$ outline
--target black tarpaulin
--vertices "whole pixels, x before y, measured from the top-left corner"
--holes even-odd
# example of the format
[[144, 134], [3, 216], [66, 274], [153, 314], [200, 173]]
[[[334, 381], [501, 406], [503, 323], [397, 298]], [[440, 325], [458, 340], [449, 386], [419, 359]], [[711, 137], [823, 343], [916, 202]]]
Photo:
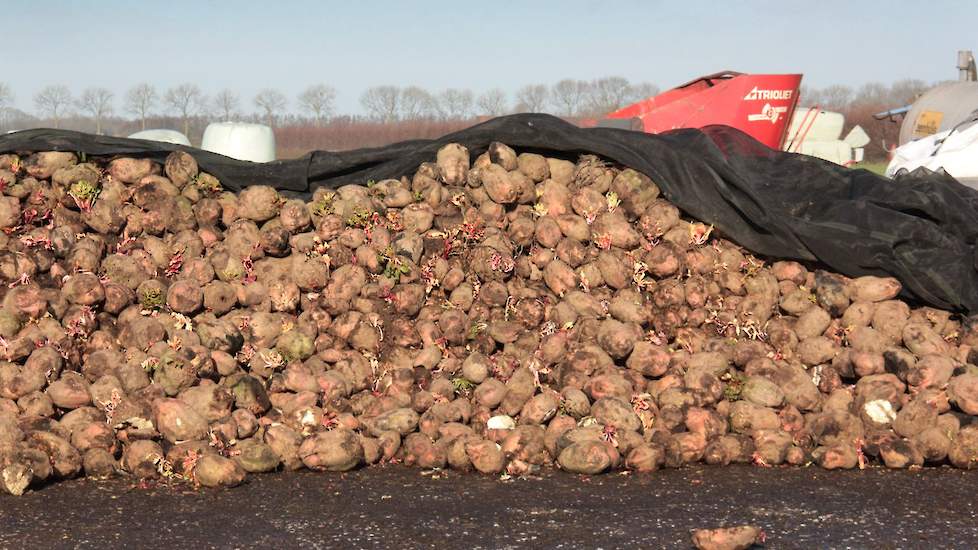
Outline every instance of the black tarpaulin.
[[689, 215], [713, 225], [732, 240], [758, 254], [779, 258], [814, 261], [848, 276], [891, 275], [902, 281], [907, 296], [924, 304], [966, 312], [978, 312], [978, 271], [975, 252], [978, 193], [945, 175], [912, 176], [895, 182], [863, 170], [851, 170], [811, 157], [772, 150], [733, 128], [719, 126], [654, 135], [612, 128], [580, 128], [549, 115], [525, 114], [498, 118], [438, 139], [403, 142], [384, 147], [340, 152], [314, 152], [298, 159], [261, 164], [251, 163], [184, 146], [47, 129], [23, 131], [0, 137], [0, 152], [56, 150], [84, 152], [89, 155], [123, 155], [153, 158], [162, 161], [171, 150], [184, 150], [194, 155], [202, 169], [218, 177], [225, 188], [236, 190], [255, 184], [269, 185], [302, 196], [321, 186], [330, 187], [408, 175], [422, 162], [434, 160], [437, 149], [448, 142], [459, 142], [478, 155], [496, 140], [518, 149], [572, 157], [584, 153], [596, 154], [645, 173], [657, 183], [666, 197]]

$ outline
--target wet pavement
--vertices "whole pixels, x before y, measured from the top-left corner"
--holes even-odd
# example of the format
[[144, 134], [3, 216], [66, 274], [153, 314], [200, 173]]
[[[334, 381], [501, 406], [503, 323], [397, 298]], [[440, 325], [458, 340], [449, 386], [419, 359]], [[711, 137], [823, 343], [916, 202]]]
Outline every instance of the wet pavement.
[[690, 548], [690, 529], [754, 523], [768, 534], [766, 548], [978, 548], [978, 473], [941, 468], [910, 472], [879, 469], [827, 472], [814, 468], [698, 467], [641, 474], [584, 477], [555, 472], [532, 478], [507, 480], [450, 472], [428, 472], [393, 466], [339, 474], [302, 472], [252, 475], [244, 486], [226, 490], [192, 490], [183, 486], [146, 488], [125, 479], [97, 482], [82, 479], [51, 485], [17, 498], [0, 494], [0, 548], [311, 548]]

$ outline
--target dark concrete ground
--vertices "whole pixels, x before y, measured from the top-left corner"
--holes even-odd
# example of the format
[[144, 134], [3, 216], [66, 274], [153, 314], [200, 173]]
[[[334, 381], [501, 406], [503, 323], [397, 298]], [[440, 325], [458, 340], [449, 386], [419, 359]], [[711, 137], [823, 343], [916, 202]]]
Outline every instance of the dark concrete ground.
[[828, 472], [813, 468], [769, 469], [743, 466], [722, 468], [694, 467], [651, 474], [609, 475], [588, 478], [556, 472], [533, 478], [506, 480], [447, 472], [427, 473], [400, 467], [371, 468], [347, 474], [285, 473], [250, 476], [246, 485], [228, 490], [197, 490], [169, 487], [144, 488], [124, 479], [102, 482], [79, 480], [55, 484], [19, 497], [0, 495], [0, 548], [10, 548], [434, 548], [690, 548], [689, 529], [751, 523], [762, 527], [768, 535], [766, 548], [978, 548], [978, 473], [939, 468], [913, 472], [879, 470]]

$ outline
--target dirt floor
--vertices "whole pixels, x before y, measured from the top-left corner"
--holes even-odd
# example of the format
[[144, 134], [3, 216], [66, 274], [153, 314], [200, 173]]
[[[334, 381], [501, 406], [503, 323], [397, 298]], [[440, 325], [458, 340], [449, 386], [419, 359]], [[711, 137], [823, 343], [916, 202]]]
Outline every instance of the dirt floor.
[[814, 468], [769, 469], [746, 467], [697, 467], [639, 475], [610, 475], [588, 478], [557, 472], [534, 478], [505, 480], [446, 472], [426, 472], [400, 467], [371, 468], [347, 474], [285, 473], [250, 476], [247, 485], [229, 490], [190, 490], [182, 488], [140, 486], [124, 479], [102, 482], [81, 480], [59, 483], [17, 498], [0, 494], [0, 548], [113, 548], [117, 547], [252, 548], [690, 548], [689, 529], [754, 523], [768, 533], [767, 548], [978, 548], [977, 496], [978, 473], [942, 468], [914, 472], [871, 469], [864, 471], [827, 472]]

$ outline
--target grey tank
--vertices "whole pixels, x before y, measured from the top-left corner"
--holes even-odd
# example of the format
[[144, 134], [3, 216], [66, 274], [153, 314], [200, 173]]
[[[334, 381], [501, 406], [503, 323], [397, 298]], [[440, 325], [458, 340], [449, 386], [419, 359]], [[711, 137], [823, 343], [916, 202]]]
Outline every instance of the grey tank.
[[968, 118], [971, 113], [978, 109], [978, 82], [970, 81], [958, 81], [940, 84], [922, 94], [907, 113], [901, 126], [899, 141], [900, 145], [928, 135], [950, 129]]

